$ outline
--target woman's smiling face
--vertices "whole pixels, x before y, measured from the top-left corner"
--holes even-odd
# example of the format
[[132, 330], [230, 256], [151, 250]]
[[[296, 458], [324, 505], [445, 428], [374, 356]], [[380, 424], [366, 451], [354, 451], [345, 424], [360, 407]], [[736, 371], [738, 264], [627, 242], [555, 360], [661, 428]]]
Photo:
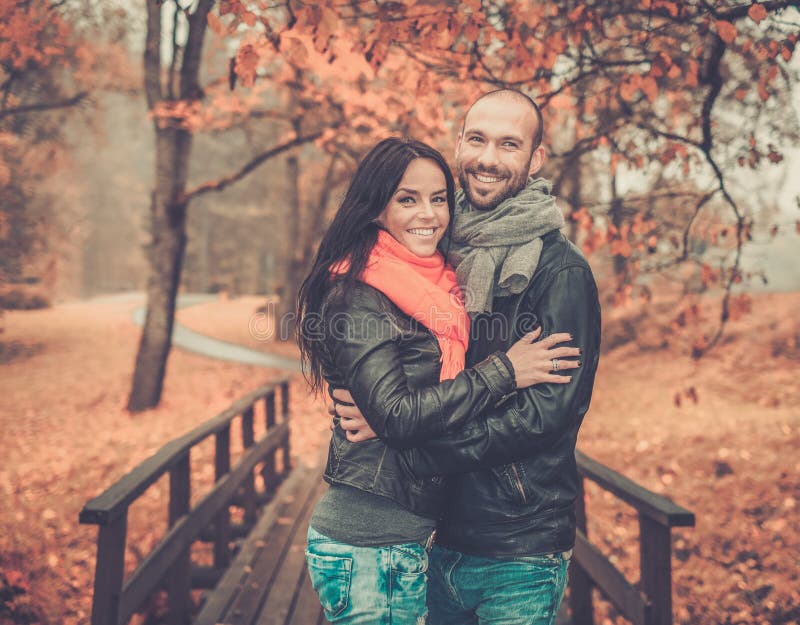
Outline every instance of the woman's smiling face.
[[389, 202], [378, 218], [378, 223], [405, 247], [418, 256], [429, 257], [436, 253], [438, 244], [443, 237], [449, 221], [449, 210], [445, 175], [435, 161], [425, 158], [417, 158], [409, 163], [403, 176]]

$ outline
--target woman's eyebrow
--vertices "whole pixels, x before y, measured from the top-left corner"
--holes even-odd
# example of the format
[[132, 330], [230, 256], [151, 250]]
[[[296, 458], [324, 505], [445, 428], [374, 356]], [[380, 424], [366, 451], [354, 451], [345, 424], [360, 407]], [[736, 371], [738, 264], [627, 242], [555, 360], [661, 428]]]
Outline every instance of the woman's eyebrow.
[[415, 189], [405, 188], [398, 188], [394, 194], [405, 193], [417, 195], [420, 193]]

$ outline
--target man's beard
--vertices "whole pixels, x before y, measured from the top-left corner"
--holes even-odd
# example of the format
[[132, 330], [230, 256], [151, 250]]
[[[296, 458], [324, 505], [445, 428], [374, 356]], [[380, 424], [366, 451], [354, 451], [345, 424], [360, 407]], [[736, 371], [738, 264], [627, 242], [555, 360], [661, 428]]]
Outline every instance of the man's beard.
[[[528, 176], [526, 171], [519, 175], [506, 177], [506, 172], [502, 172], [497, 168], [473, 168], [467, 170], [458, 164], [457, 171], [460, 186], [465, 194], [466, 198], [472, 207], [481, 210], [492, 210], [505, 200], [515, 196], [526, 187]], [[468, 177], [469, 173], [478, 174], [483, 174], [489, 176], [503, 176], [507, 181], [505, 186], [497, 195], [490, 198], [482, 198], [473, 194], [470, 189]]]

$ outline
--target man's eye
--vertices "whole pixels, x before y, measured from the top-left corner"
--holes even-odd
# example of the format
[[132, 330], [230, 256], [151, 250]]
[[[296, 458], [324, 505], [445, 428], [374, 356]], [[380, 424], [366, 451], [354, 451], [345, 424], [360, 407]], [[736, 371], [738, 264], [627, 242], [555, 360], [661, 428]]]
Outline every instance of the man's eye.
[[503, 145], [508, 148], [515, 149], [519, 146], [516, 143], [512, 142], [505, 142]]
[[482, 143], [482, 139], [481, 137], [473, 136], [468, 139], [469, 142], [474, 143]]

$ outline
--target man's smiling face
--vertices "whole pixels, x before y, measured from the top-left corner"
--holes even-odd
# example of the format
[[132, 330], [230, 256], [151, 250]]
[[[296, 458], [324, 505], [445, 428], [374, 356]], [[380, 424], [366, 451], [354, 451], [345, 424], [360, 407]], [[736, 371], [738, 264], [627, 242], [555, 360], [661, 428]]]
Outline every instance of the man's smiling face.
[[472, 206], [482, 210], [491, 210], [508, 198], [512, 197], [525, 187], [528, 176], [538, 170], [543, 160], [543, 150], [540, 146], [534, 150], [533, 143], [538, 124], [535, 112], [529, 104], [517, 98], [489, 95], [475, 103], [467, 114], [456, 148], [456, 167], [460, 184]]

